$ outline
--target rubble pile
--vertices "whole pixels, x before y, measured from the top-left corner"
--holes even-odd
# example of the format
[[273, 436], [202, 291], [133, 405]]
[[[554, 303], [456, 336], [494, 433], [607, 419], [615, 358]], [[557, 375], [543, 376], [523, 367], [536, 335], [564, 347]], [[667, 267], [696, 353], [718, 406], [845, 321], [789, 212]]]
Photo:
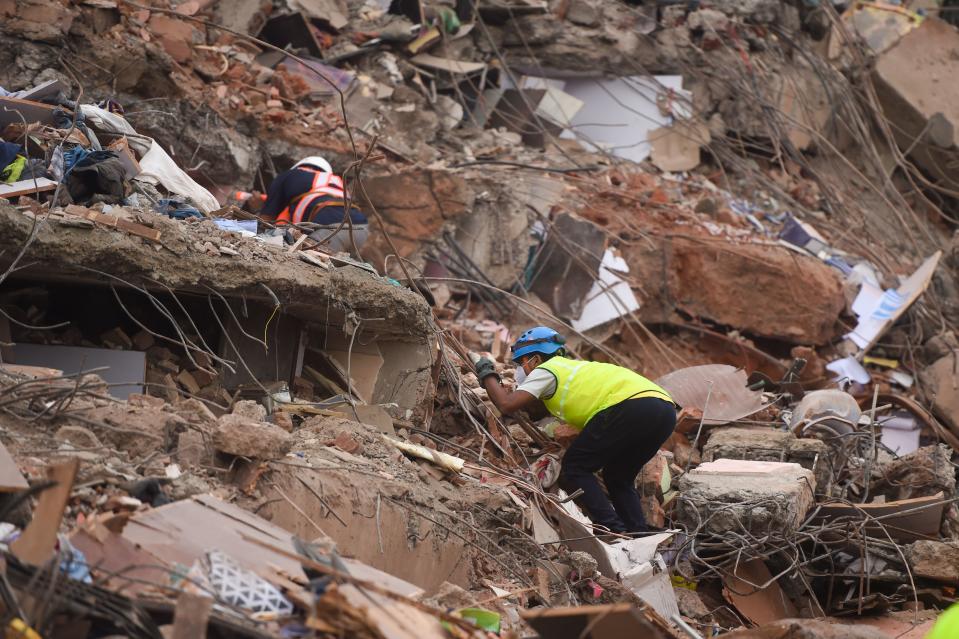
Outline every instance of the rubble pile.
[[[475, 2], [344, 0], [0, 0], [0, 529], [2, 626], [7, 636], [502, 637], [919, 637], [944, 624], [959, 581], [959, 363], [959, 260], [954, 85], [959, 37], [945, 2], [635, 4], [618, 0], [479, 0]], [[501, 412], [477, 374], [480, 352], [508, 388], [520, 382], [509, 347], [535, 324], [557, 329], [571, 357], [619, 364], [655, 380], [681, 408], [676, 429], [635, 480], [649, 534], [623, 535], [594, 524], [558, 480], [563, 455], [580, 431], [553, 416]], [[342, 223], [352, 249], [342, 252], [315, 238], [315, 225], [265, 215], [271, 183], [302, 158], [319, 158], [344, 180], [342, 205], [369, 216], [369, 242], [356, 242], [354, 222]]]

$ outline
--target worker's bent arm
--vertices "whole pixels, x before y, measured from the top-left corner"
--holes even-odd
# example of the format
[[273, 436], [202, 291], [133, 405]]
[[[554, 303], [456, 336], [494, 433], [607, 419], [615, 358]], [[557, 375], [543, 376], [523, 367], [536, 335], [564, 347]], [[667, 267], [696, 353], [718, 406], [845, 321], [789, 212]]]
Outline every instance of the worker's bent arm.
[[529, 408], [538, 404], [542, 405], [541, 401], [531, 394], [525, 391], [516, 391], [510, 392], [500, 384], [496, 377], [491, 375], [487, 377], [482, 381], [492, 403], [504, 414], [511, 414], [517, 411]]

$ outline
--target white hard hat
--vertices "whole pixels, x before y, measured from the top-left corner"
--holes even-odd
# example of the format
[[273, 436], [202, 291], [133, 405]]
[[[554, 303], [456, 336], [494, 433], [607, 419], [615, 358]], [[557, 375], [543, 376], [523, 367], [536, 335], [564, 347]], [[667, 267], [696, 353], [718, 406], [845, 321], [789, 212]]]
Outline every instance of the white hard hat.
[[321, 157], [317, 156], [310, 156], [301, 160], [294, 165], [294, 168], [304, 165], [309, 165], [321, 170], [322, 172], [333, 173], [332, 168], [328, 161]]

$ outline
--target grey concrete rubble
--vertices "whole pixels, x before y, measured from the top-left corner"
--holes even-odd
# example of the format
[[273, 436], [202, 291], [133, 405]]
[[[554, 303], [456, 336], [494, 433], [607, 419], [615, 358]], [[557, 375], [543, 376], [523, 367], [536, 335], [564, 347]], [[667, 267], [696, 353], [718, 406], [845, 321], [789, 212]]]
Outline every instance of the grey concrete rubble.
[[704, 463], [682, 476], [679, 483], [678, 519], [688, 530], [716, 534], [732, 531], [760, 535], [773, 531], [796, 531], [814, 502], [815, 480], [813, 472], [793, 463], [746, 461], [719, 459]]

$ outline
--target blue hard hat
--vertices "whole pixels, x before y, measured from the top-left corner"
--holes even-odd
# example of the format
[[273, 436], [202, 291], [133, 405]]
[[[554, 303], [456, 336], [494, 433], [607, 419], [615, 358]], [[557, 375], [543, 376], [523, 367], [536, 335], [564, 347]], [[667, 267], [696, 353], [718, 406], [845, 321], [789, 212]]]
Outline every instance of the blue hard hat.
[[513, 354], [512, 360], [516, 362], [521, 357], [533, 353], [553, 354], [562, 348], [566, 339], [556, 331], [548, 327], [540, 326], [528, 330], [521, 335], [511, 347]]

